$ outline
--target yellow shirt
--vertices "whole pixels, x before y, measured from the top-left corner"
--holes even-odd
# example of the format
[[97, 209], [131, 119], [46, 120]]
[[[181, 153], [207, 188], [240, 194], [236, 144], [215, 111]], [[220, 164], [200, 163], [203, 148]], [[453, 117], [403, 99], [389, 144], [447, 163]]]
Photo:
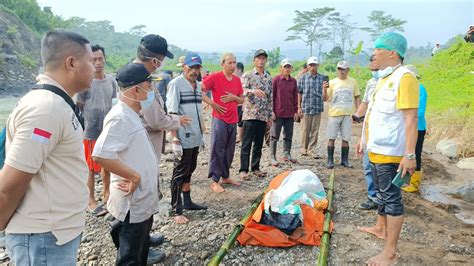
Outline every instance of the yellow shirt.
[[354, 97], [360, 96], [360, 90], [356, 80], [352, 78], [348, 77], [347, 79], [343, 80], [336, 78], [329, 81], [328, 96], [329, 108], [328, 115], [333, 116], [352, 115], [355, 111], [355, 106]]
[[[419, 102], [419, 85], [418, 81], [414, 76], [409, 74], [405, 74], [401, 79], [399, 89], [396, 100], [396, 105], [397, 109], [407, 109], [418, 108]], [[401, 156], [390, 156], [379, 154], [369, 152], [369, 159], [371, 162], [380, 164], [385, 163], [400, 163], [403, 157]], [[370, 100], [372, 101], [374, 99], [374, 95], [382, 88], [388, 77], [387, 77], [378, 82], [375, 91]], [[368, 121], [370, 120], [366, 117], [366, 133], [367, 139], [369, 134], [368, 129]]]

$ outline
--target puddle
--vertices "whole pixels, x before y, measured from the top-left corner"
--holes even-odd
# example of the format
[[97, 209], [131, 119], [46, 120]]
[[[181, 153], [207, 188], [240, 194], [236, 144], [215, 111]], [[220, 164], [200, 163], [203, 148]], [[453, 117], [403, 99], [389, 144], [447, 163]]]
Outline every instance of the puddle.
[[469, 193], [473, 193], [474, 187], [474, 181], [467, 181], [467, 183], [461, 184], [455, 182], [447, 184], [435, 184], [423, 186], [421, 191], [421, 195], [426, 199], [432, 202], [436, 202], [448, 205], [449, 206], [454, 206], [453, 210], [455, 217], [467, 224], [474, 224], [474, 203], [466, 201], [465, 198], [471, 197], [466, 194]]

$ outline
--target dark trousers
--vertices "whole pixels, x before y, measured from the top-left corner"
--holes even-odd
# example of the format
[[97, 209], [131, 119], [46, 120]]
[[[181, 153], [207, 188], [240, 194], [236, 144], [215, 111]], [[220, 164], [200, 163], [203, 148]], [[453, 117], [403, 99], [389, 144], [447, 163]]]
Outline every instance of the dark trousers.
[[277, 117], [273, 124], [272, 123], [271, 132], [271, 141], [275, 141], [276, 142], [278, 141], [280, 137], [281, 130], [283, 127], [283, 139], [284, 141], [288, 141], [291, 143], [293, 135], [294, 122], [294, 118], [285, 118]]
[[383, 216], [387, 215], [394, 216], [399, 216], [404, 214], [404, 207], [402, 202], [402, 198], [401, 189], [395, 185], [392, 184], [392, 181], [396, 175], [399, 165], [398, 163], [375, 164], [371, 162], [371, 170], [373, 174], [374, 182], [377, 192], [375, 201], [378, 206], [378, 214]]
[[260, 170], [260, 161], [262, 152], [262, 148], [265, 132], [267, 126], [266, 122], [258, 120], [243, 120], [243, 136], [241, 148], [241, 156], [240, 154], [241, 166], [239, 172], [249, 172], [250, 151], [252, 147], [252, 152], [251, 171], [255, 171]]
[[129, 212], [123, 222], [116, 220], [114, 221], [111, 232], [112, 239], [117, 249], [116, 265], [146, 265], [149, 248], [150, 247], [149, 236], [153, 223], [153, 216], [143, 222], [137, 223], [129, 223], [129, 218], [130, 214]]
[[229, 178], [229, 170], [233, 160], [235, 150], [236, 132], [236, 124], [228, 124], [222, 120], [213, 117], [212, 123], [211, 144], [211, 152], [209, 168], [209, 173], [208, 177], [212, 178], [212, 181], [219, 182], [220, 178]]
[[182, 215], [183, 211], [182, 200], [181, 195], [182, 191], [183, 183], [190, 183], [191, 177], [197, 166], [197, 159], [199, 152], [199, 147], [194, 147], [196, 148], [183, 149], [183, 154], [180, 160], [174, 160], [174, 166], [173, 173], [171, 183], [171, 194], [172, 198], [171, 200], [172, 210], [174, 215]]
[[415, 152], [416, 156], [416, 171], [420, 171], [421, 169], [421, 156], [426, 130], [419, 130], [417, 139]]

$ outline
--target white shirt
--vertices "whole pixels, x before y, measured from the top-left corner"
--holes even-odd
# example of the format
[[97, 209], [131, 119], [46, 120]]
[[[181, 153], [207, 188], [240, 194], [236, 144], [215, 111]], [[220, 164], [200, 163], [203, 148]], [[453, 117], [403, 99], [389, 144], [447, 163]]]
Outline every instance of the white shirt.
[[107, 205], [107, 208], [110, 214], [120, 221], [124, 221], [128, 212], [130, 211], [130, 223], [139, 223], [148, 219], [158, 211], [158, 169], [157, 158], [153, 147], [146, 130], [138, 114], [123, 102], [119, 101], [111, 110], [104, 119], [104, 128], [97, 141], [92, 155], [98, 157], [111, 160], [118, 159], [129, 167], [140, 174], [141, 180], [138, 187], [131, 195], [125, 196], [126, 193], [118, 189], [117, 185], [123, 178], [111, 172], [110, 195]]

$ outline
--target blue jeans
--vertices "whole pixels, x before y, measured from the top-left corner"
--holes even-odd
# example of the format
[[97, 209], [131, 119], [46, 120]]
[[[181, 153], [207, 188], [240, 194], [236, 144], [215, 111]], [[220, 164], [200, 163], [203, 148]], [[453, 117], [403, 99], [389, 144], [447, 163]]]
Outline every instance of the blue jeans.
[[14, 261], [16, 265], [70, 265], [72, 266], [77, 264], [77, 258], [78, 250], [81, 238], [81, 235], [77, 236], [76, 238], [65, 244], [61, 245], [56, 245], [57, 239], [50, 231], [46, 233], [24, 234], [7, 234], [6, 239], [6, 246], [12, 260]]
[[373, 202], [376, 198], [376, 188], [374, 183], [373, 178], [372, 172], [368, 155], [368, 151], [364, 151], [363, 164], [364, 173], [367, 185], [368, 194], [368, 198], [372, 200]]

